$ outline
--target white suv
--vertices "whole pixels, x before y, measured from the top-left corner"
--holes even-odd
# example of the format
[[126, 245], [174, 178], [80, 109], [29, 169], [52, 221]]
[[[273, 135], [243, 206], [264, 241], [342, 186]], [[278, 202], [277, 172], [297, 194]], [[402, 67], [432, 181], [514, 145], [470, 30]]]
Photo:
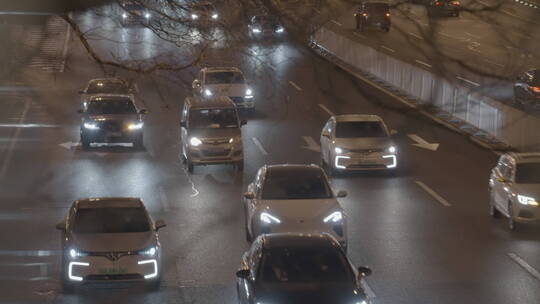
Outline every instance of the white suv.
[[489, 182], [489, 193], [490, 199], [489, 204], [490, 214], [494, 217], [498, 217], [501, 213], [509, 219], [509, 228], [514, 230], [517, 222], [528, 222], [540, 220], [540, 153], [508, 153], [501, 156], [496, 166], [492, 170]]
[[328, 120], [323, 129], [320, 136], [321, 150], [321, 160], [323, 165], [331, 173], [338, 171], [371, 170], [395, 170], [397, 167], [397, 148], [391, 136], [397, 131], [389, 131], [383, 120], [378, 115], [367, 115], [351, 114], [349, 115], [339, 115], [333, 116]]
[[235, 67], [207, 67], [200, 70], [197, 78], [193, 81], [192, 86], [194, 93], [206, 97], [227, 96], [232, 100], [237, 108], [253, 110], [254, 108], [254, 92], [250, 85], [247, 83], [241, 70]]

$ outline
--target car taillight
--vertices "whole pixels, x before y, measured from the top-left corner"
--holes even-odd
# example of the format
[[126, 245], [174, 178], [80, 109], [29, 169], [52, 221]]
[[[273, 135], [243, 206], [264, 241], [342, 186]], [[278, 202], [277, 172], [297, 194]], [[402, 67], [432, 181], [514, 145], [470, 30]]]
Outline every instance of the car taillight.
[[434, 5], [438, 6], [442, 6], [443, 4], [443, 2], [438, 1], [434, 3], [436, 4]]
[[386, 13], [386, 17], [390, 17], [390, 13]]
[[532, 85], [531, 90], [536, 93], [540, 93], [540, 87], [533, 86]]
[[454, 1], [453, 0], [452, 5], [456, 6], [460, 6], [460, 2], [458, 1]]
[[365, 17], [367, 17], [369, 15], [366, 13], [361, 14]]

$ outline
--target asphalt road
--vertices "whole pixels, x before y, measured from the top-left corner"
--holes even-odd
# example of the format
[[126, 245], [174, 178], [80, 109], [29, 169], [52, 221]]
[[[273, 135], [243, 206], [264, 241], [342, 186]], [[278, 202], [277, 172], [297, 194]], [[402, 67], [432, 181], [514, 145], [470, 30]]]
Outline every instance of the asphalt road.
[[[498, 156], [482, 149], [464, 138], [433, 123], [381, 93], [352, 78], [296, 43], [285, 41], [268, 44], [255, 43], [246, 45], [246, 53], [258, 53], [249, 59], [222, 49], [215, 50], [242, 67], [255, 87], [257, 111], [243, 129], [246, 164], [243, 175], [226, 166], [197, 167], [193, 175], [188, 175], [178, 159], [179, 135], [179, 111], [196, 67], [180, 73], [155, 75], [135, 78], [139, 88], [138, 101], [150, 111], [146, 118], [145, 151], [135, 152], [125, 147], [105, 147], [86, 152], [78, 146], [79, 97], [76, 93], [90, 78], [102, 76], [104, 71], [90, 60], [75, 39], [67, 45], [64, 71], [52, 73], [25, 66], [20, 77], [2, 85], [0, 92], [0, 286], [0, 303], [235, 303], [234, 273], [247, 244], [244, 238], [241, 194], [261, 165], [283, 163], [318, 163], [320, 154], [307, 148], [309, 136], [317, 142], [321, 128], [331, 113], [370, 113], [382, 116], [391, 128], [398, 130], [399, 172], [395, 177], [378, 174], [356, 174], [336, 177], [331, 180], [334, 188], [347, 190], [350, 196], [340, 200], [349, 217], [349, 256], [358, 265], [370, 265], [375, 273], [366, 281], [376, 303], [538, 303], [540, 296], [540, 279], [534, 271], [540, 269], [539, 225], [524, 226], [514, 232], [508, 231], [505, 221], [489, 218], [487, 204], [487, 177]], [[168, 225], [160, 234], [164, 252], [163, 285], [159, 291], [151, 292], [137, 286], [83, 288], [73, 295], [62, 295], [59, 281], [60, 243], [55, 224], [61, 220], [74, 199], [97, 196], [138, 196], [144, 200], [154, 219], [164, 219]], [[95, 42], [98, 49], [144, 55], [143, 49], [155, 50], [141, 42], [113, 49], [114, 41]], [[415, 134], [429, 142], [441, 144], [436, 152], [415, 147], [408, 134]], [[144, 37], [144, 29], [129, 28], [130, 33]], [[115, 29], [111, 35], [120, 41], [123, 34]]]

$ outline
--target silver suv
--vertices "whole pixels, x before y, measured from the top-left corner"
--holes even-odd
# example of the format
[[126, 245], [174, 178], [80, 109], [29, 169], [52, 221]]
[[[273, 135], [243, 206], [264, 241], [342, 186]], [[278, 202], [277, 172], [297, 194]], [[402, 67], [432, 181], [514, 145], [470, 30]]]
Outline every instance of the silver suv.
[[230, 98], [224, 96], [207, 99], [195, 96], [195, 97], [186, 97], [181, 115], [181, 141], [182, 149], [181, 153], [182, 159], [187, 165], [188, 171], [192, 173], [195, 165], [222, 164], [232, 164], [240, 171], [242, 171], [244, 158], [241, 131], [241, 126], [246, 124], [246, 120], [240, 120], [238, 116], [238, 112]]
[[489, 206], [490, 214], [494, 217], [498, 217], [501, 213], [509, 219], [508, 225], [511, 230], [516, 228], [516, 222], [528, 222], [540, 220], [540, 153], [508, 153], [501, 156], [495, 168], [492, 169], [491, 175], [489, 181], [489, 196], [490, 194]]

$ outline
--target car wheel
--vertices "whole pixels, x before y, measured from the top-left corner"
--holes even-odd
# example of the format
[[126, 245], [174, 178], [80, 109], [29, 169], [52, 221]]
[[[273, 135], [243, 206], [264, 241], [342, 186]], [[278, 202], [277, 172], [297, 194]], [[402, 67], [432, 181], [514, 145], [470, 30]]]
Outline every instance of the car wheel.
[[86, 137], [81, 137], [81, 143], [83, 150], [89, 150], [90, 148], [90, 141], [85, 138]]
[[64, 257], [62, 259], [61, 284], [61, 288], [63, 293], [66, 294], [71, 294], [75, 292], [75, 286], [73, 282], [69, 281], [67, 274], [66, 267], [66, 263]]
[[499, 218], [500, 216], [500, 212], [495, 206], [495, 202], [493, 192], [494, 191], [490, 190], [489, 201], [489, 213], [491, 217], [495, 218]]
[[515, 230], [516, 228], [516, 223], [514, 219], [512, 205], [511, 201], [509, 201], [508, 204], [508, 228], [511, 230]]
[[144, 147], [143, 136], [141, 135], [136, 138], [137, 139], [133, 142], [133, 146], [136, 150], [140, 150], [144, 149]]
[[187, 160], [187, 168], [188, 172], [192, 174], [194, 171], [194, 164], [189, 160]]

